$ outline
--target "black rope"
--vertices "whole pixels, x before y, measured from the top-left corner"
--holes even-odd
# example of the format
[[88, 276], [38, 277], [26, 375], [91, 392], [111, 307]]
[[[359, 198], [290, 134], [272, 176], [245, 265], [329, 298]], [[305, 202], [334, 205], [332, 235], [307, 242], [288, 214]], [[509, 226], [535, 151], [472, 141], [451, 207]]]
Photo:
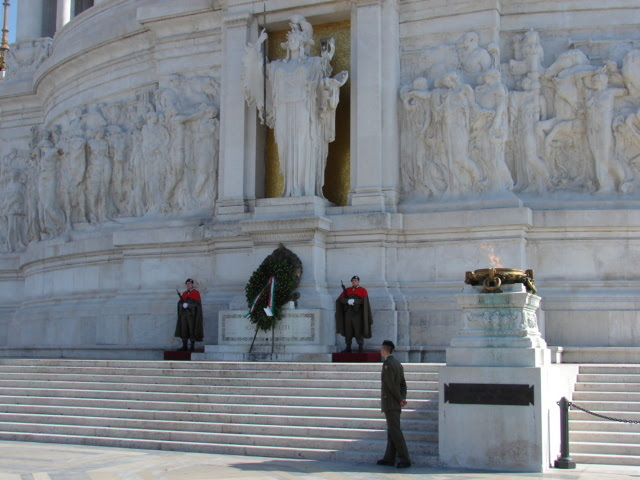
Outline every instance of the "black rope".
[[574, 407], [577, 409], [589, 414], [606, 420], [625, 423], [634, 424], [640, 424], [640, 421], [636, 420], [620, 419], [596, 413], [582, 407], [572, 402], [569, 402], [569, 408]]

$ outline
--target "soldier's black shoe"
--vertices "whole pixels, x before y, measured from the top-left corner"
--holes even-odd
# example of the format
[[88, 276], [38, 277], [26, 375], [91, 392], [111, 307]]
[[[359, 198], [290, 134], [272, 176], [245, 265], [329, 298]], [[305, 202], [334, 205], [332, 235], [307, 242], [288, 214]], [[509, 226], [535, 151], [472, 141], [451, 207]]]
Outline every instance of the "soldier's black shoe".
[[187, 351], [188, 349], [187, 345], [186, 344], [184, 345], [180, 348], [179, 347], [178, 351]]
[[192, 351], [194, 351], [195, 347], [195, 341], [192, 341], [190, 345], [190, 346], [189, 350]]
[[401, 469], [405, 468], [409, 468], [411, 465], [411, 463], [407, 463], [401, 462], [397, 464], [397, 468]]
[[352, 350], [351, 345], [347, 345], [345, 349], [340, 353], [352, 353]]
[[388, 461], [384, 459], [381, 459], [377, 461], [377, 465], [388, 466], [394, 466], [394, 462], [392, 461]]
[[363, 344], [359, 344], [358, 347], [358, 353], [363, 353]]

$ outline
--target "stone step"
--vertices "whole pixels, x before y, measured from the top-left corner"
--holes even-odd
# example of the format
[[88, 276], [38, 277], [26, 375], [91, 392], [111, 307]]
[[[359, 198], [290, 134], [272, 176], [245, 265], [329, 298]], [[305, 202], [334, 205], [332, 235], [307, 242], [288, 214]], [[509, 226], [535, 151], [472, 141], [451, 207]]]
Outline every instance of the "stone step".
[[599, 382], [579, 383], [576, 384], [576, 391], [581, 392], [597, 391], [602, 392], [621, 392], [640, 393], [640, 380], [636, 383], [620, 381], [618, 382], [607, 382], [603, 381]]
[[[194, 362], [67, 361], [63, 360], [11, 361], [0, 360], [0, 439], [70, 442], [91, 445], [135, 446], [139, 448], [156, 448], [301, 458], [348, 459], [374, 462], [383, 455], [386, 444], [386, 423], [380, 409], [380, 364], [326, 364]], [[408, 408], [403, 409], [403, 428], [414, 462], [418, 464], [436, 464], [438, 448], [438, 365], [412, 365], [405, 369], [409, 389]]]
[[[247, 445], [219, 444], [123, 438], [44, 434], [40, 433], [25, 433], [0, 431], [0, 439], [5, 440], [61, 443], [128, 448], [176, 451], [184, 451], [233, 455], [241, 455], [318, 460], [349, 462], [373, 463], [384, 454], [384, 444], [376, 444], [375, 449], [363, 451], [355, 450], [306, 449], [298, 447], [275, 447]], [[422, 455], [418, 453], [410, 452], [413, 463], [417, 465], [439, 465], [439, 459], [437, 455]]]
[[[323, 405], [283, 405], [277, 402], [273, 404], [251, 403], [246, 404], [229, 402], [221, 403], [214, 403], [210, 401], [198, 402], [159, 401], [131, 399], [78, 398], [64, 397], [10, 396], [4, 397], [0, 396], [0, 404], [16, 404], [53, 406], [129, 409], [140, 410], [182, 411], [227, 414], [241, 414], [306, 416], [325, 417], [369, 418], [381, 418], [379, 403], [374, 407], [364, 407], [358, 401], [354, 407], [342, 406], [336, 406], [334, 401], [331, 406]], [[422, 402], [421, 408], [403, 408], [402, 419], [438, 420], [438, 400], [432, 400]]]
[[[247, 435], [248, 434], [183, 431], [175, 429], [163, 430], [140, 428], [129, 428], [65, 425], [34, 423], [7, 423], [0, 424], [0, 429], [7, 432], [58, 435], [72, 435], [82, 437], [92, 437], [125, 438], [135, 440], [178, 441], [176, 442], [226, 444], [275, 447], [289, 447], [294, 445], [302, 449], [341, 450], [348, 450], [367, 451], [374, 448], [378, 451], [384, 451], [386, 444], [386, 435], [382, 431], [378, 439], [304, 437], [257, 434]], [[412, 441], [410, 450], [418, 455], [433, 455], [437, 453], [437, 442]]]
[[[258, 394], [291, 395], [316, 396], [337, 396], [374, 397], [380, 394], [380, 382], [350, 381], [311, 381], [307, 380], [287, 381], [282, 380], [274, 381], [263, 379], [225, 379], [207, 380], [198, 385], [168, 384], [145, 381], [141, 383], [133, 382], [128, 379], [113, 383], [112, 382], [25, 380], [0, 380], [0, 394], [4, 389], [19, 388], [88, 390], [120, 390], [158, 392], [202, 393], [206, 394], [211, 393], [249, 394], [249, 390]], [[432, 398], [437, 395], [438, 382], [407, 382], [408, 390], [414, 398]]]
[[[318, 427], [335, 426], [345, 429], [386, 429], [386, 423], [384, 418], [381, 414], [374, 418], [353, 418], [292, 415], [224, 413], [216, 413], [164, 410], [139, 410], [128, 408], [111, 408], [50, 406], [42, 405], [10, 404], [0, 404], [0, 414], [14, 415], [10, 421], [20, 421], [20, 417], [27, 415], [33, 415], [61, 417], [81, 416], [94, 418], [99, 417], [105, 417], [140, 420], [155, 420], [169, 422], [205, 422], [231, 424], [274, 425], [305, 427]], [[437, 432], [438, 428], [437, 419], [406, 418], [403, 413], [402, 424], [405, 431]]]
[[[103, 427], [125, 429], [171, 431], [180, 431], [196, 433], [208, 433], [302, 437], [332, 439], [375, 439], [386, 438], [386, 426], [382, 423], [376, 428], [355, 428], [345, 429], [341, 422], [327, 422], [322, 426], [311, 426], [265, 425], [249, 423], [228, 423], [200, 421], [188, 421], [133, 419], [125, 419], [117, 417], [103, 417], [68, 415], [13, 414], [0, 413], [0, 430], [8, 430], [13, 424], [38, 425], [60, 425], [78, 427]], [[428, 432], [410, 429], [406, 421], [403, 426], [403, 432], [407, 442], [427, 442], [438, 443], [437, 432]]]
[[[179, 378], [187, 380], [205, 378], [266, 378], [271, 379], [280, 378], [290, 380], [300, 379], [335, 380], [341, 379], [379, 381], [380, 375], [380, 364], [375, 371], [310, 370], [240, 370], [198, 369], [192, 370], [149, 368], [117, 368], [103, 369], [99, 367], [43, 367], [21, 366], [0, 366], [0, 378], [9, 379], [15, 378], [20, 376], [38, 379], [43, 377], [70, 376], [84, 377], [88, 376], [103, 377], [116, 376], [120, 377], [131, 376], [146, 378]], [[417, 381], [424, 381], [431, 382], [438, 380], [438, 371], [423, 371], [405, 372], [405, 377], [408, 382]]]
[[640, 383], [640, 374], [632, 375], [634, 374], [579, 374], [577, 380], [578, 383], [583, 384], [598, 384], [602, 383], [607, 385], [612, 384], [625, 384], [634, 385]]
[[640, 444], [634, 443], [617, 443], [593, 442], [576, 441], [570, 440], [570, 452], [578, 454], [604, 454], [625, 456], [624, 455], [640, 456]]
[[[300, 371], [349, 372], [375, 372], [380, 373], [381, 363], [374, 364], [370, 363], [297, 363], [275, 362], [199, 362], [127, 360], [86, 360], [64, 359], [10, 359], [0, 358], [0, 368], [4, 366], [24, 366], [40, 371], [42, 367], [71, 368], [80, 368], [85, 371], [90, 368], [96, 368], [102, 371], [112, 369], [153, 369], [167, 371], [221, 370]], [[432, 372], [437, 373], [444, 364], [403, 363], [405, 373], [418, 372]]]
[[[176, 402], [197, 403], [232, 403], [270, 405], [293, 405], [380, 408], [380, 399], [375, 397], [380, 391], [363, 392], [351, 391], [352, 395], [343, 397], [331, 396], [325, 391], [321, 391], [325, 396], [318, 396], [315, 389], [304, 389], [269, 387], [210, 387], [199, 393], [185, 393], [144, 391], [125, 391], [119, 390], [50, 388], [0, 387], [0, 403], [5, 396], [63, 397], [78, 398], [109, 399], [136, 401]], [[433, 400], [437, 401], [437, 392], [421, 392], [421, 396], [426, 398], [413, 398], [409, 393], [408, 400], [413, 408], [423, 408]]]
[[617, 431], [613, 432], [593, 431], [572, 431], [570, 434], [570, 438], [572, 442], [586, 442], [612, 444], [635, 444], [640, 445], [640, 428], [636, 427], [639, 430], [635, 432], [625, 432]]
[[632, 466], [640, 466], [640, 456], [628, 455], [623, 456], [614, 454], [598, 454], [594, 453], [590, 454], [574, 454], [571, 451], [571, 456], [574, 461], [579, 464], [594, 464], [609, 465]]
[[612, 375], [610, 374], [633, 375], [640, 375], [640, 365], [636, 364], [623, 365], [623, 364], [612, 365], [608, 364], [603, 365], [593, 364], [581, 364], [579, 370], [580, 374], [605, 374]]
[[581, 405], [586, 402], [612, 402], [613, 404], [624, 403], [632, 404], [636, 403], [640, 405], [640, 393], [632, 392], [620, 392], [582, 391], [575, 391], [574, 393], [572, 402]]
[[[607, 420], [579, 410], [574, 405], [569, 412], [570, 453], [573, 459], [579, 463], [598, 463], [616, 465], [640, 465], [640, 429], [638, 425]], [[640, 365], [581, 365], [572, 401], [577, 405], [598, 414], [618, 419], [640, 421]]]
[[[584, 414], [584, 419], [575, 420], [570, 416], [569, 429], [572, 436], [574, 432], [614, 432], [635, 433], [640, 432], [639, 424], [615, 422], [597, 418], [590, 415]], [[640, 421], [640, 415], [638, 415], [638, 420], [632, 419], [630, 420]], [[629, 413], [623, 416], [628, 417]]]
[[[596, 404], [590, 409], [585, 402], [585, 404], [580, 403], [580, 405], [595, 413], [618, 419], [636, 421], [640, 420], [640, 408], [636, 405], [632, 405], [629, 407], [635, 407], [637, 411], [628, 411], [614, 410], [614, 408], [619, 408], [623, 406], [622, 404], [615, 407], [610, 405], [600, 404]], [[570, 421], [579, 420], [608, 421], [585, 412], [580, 411], [572, 408], [569, 413], [569, 417]], [[615, 422], [611, 423], [623, 425], [625, 423]], [[605, 410], [605, 408], [610, 408], [613, 410]]]

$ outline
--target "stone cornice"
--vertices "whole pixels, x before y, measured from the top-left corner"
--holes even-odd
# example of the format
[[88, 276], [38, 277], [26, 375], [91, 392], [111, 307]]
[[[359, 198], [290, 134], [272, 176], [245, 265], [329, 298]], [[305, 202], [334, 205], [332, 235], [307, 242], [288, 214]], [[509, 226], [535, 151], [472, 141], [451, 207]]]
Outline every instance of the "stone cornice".
[[355, 7], [383, 6], [387, 7], [389, 6], [397, 9], [399, 8], [399, 4], [398, 0], [351, 0], [351, 4]]
[[170, 2], [159, 5], [152, 5], [142, 6], [138, 8], [136, 17], [139, 22], [143, 24], [154, 22], [174, 19], [177, 17], [188, 16], [208, 12], [212, 12], [220, 9], [219, 2], [212, 0], [182, 0], [179, 2]]
[[248, 26], [251, 22], [253, 18], [253, 14], [249, 12], [244, 11], [242, 12], [228, 12], [224, 15], [223, 19], [223, 23], [224, 27], [230, 28], [239, 27], [244, 27]]
[[290, 243], [295, 242], [301, 242], [306, 243], [318, 240], [323, 241], [327, 233], [331, 228], [331, 220], [325, 217], [296, 217], [292, 218], [283, 218], [271, 220], [250, 220], [241, 222], [242, 232], [251, 237], [255, 244], [276, 244], [284, 242]]

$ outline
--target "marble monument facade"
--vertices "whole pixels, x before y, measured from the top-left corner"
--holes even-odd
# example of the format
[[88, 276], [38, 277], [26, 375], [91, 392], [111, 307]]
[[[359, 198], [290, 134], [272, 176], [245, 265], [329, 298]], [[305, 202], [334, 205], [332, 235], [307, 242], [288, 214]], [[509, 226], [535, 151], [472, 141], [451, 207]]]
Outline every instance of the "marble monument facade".
[[[565, 361], [640, 361], [639, 273], [634, 266], [640, 254], [640, 7], [633, 0], [619, 0], [612, 6], [589, 0], [449, 0], [253, 1], [245, 0], [100, 0], [73, 17], [67, 0], [59, 0], [54, 19], [40, 0], [21, 0], [17, 38], [8, 55], [0, 94], [0, 354], [151, 358], [173, 343], [174, 289], [193, 276], [203, 296], [205, 344], [218, 345], [219, 313], [245, 309], [244, 286], [251, 273], [280, 242], [296, 253], [305, 265], [297, 308], [318, 311], [319, 318], [329, 319], [341, 282], [356, 273], [369, 291], [374, 317], [372, 346], [391, 338], [402, 355], [413, 361], [440, 360], [462, 323], [455, 296], [462, 290], [465, 271], [492, 266], [534, 269], [542, 303], [539, 315], [541, 333], [550, 347], [562, 347]], [[324, 170], [335, 133], [335, 109], [340, 101], [349, 105], [348, 201], [335, 205], [323, 197]], [[274, 128], [285, 187], [281, 198], [265, 198], [264, 123]], [[318, 56], [309, 52], [315, 27], [348, 21], [350, 39], [327, 38]], [[267, 33], [289, 31], [287, 58], [262, 55], [265, 8]], [[349, 49], [350, 69], [332, 72], [333, 50]], [[52, 39], [44, 29], [48, 24], [56, 27]]]

